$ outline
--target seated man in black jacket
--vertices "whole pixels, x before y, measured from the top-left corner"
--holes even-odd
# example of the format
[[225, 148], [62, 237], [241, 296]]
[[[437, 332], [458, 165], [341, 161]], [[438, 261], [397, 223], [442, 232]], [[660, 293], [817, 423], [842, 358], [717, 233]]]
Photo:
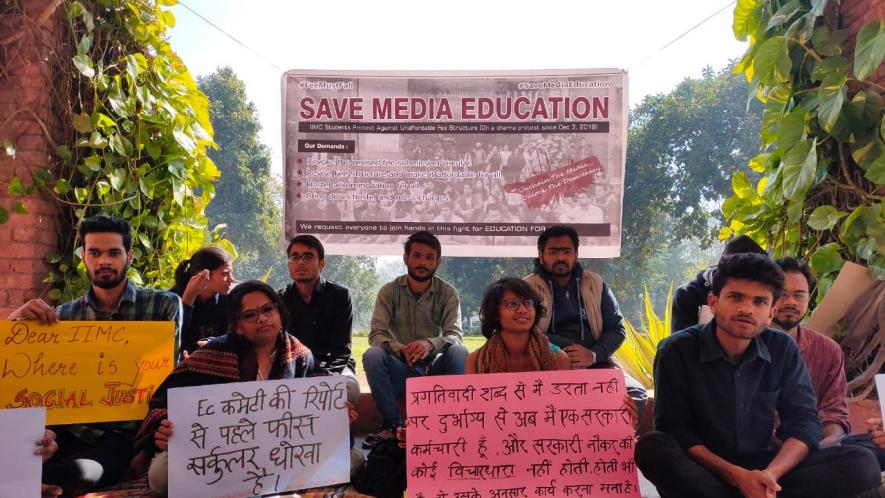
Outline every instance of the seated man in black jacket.
[[[615, 295], [599, 274], [584, 269], [578, 261], [579, 236], [573, 227], [562, 225], [554, 225], [547, 228], [537, 239], [538, 257], [535, 261], [534, 273], [524, 278], [537, 292], [544, 310], [538, 321], [537, 328], [546, 334], [551, 343], [563, 349], [569, 356], [572, 369], [593, 368], [614, 368], [619, 367], [612, 357], [625, 340], [626, 332], [623, 318]], [[625, 373], [625, 385], [627, 393], [636, 404], [640, 419], [644, 412], [648, 394], [640, 382]]]
[[318, 368], [329, 375], [342, 375], [346, 383], [349, 402], [356, 407], [360, 392], [359, 384], [355, 376], [355, 363], [351, 351], [351, 338], [353, 315], [352, 299], [349, 289], [334, 282], [324, 279], [320, 274], [325, 265], [323, 244], [313, 235], [302, 234], [292, 238], [287, 248], [288, 268], [293, 282], [279, 293], [285, 304], [290, 317], [288, 331], [312, 351]]
[[[678, 288], [674, 295], [672, 305], [672, 319], [671, 332], [676, 332], [699, 323], [707, 323], [712, 317], [707, 306], [707, 298], [711, 291], [712, 282], [716, 269], [715, 265], [698, 273], [696, 278]], [[764, 250], [754, 241], [746, 235], [741, 235], [727, 243], [721, 256], [744, 253], [751, 253], [766, 254]]]

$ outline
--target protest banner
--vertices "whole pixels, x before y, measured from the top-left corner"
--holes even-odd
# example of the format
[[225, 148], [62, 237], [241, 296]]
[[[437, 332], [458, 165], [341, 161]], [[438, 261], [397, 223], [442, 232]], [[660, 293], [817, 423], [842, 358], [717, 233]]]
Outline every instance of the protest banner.
[[289, 71], [283, 75], [284, 154], [286, 193], [286, 238], [302, 233], [318, 234], [329, 254], [400, 254], [405, 236], [424, 229], [438, 235], [449, 256], [534, 257], [537, 235], [552, 224], [568, 223], [579, 232], [582, 257], [619, 257], [627, 123], [627, 74], [614, 68], [564, 71], [400, 72]]
[[620, 497], [639, 497], [638, 479], [633, 458], [635, 438], [631, 420], [625, 405], [624, 373], [614, 369], [585, 370], [411, 378], [407, 380], [406, 410], [408, 414], [407, 457], [409, 496], [415, 498], [446, 496], [457, 498], [516, 498], [533, 496]]
[[0, 498], [39, 498], [41, 494], [42, 457], [33, 453], [37, 450], [36, 442], [43, 437], [45, 426], [46, 408], [30, 408], [26, 409], [18, 409], [0, 410], [0, 439], [3, 443], [0, 447]]
[[154, 392], [174, 367], [174, 326], [173, 322], [123, 321], [63, 321], [46, 326], [35, 321], [0, 321], [0, 335], [3, 341], [0, 350], [0, 408], [46, 407], [48, 425], [131, 420], [142, 420], [147, 413], [147, 405]]
[[328, 377], [248, 382], [170, 389], [168, 394], [169, 420], [174, 424], [174, 433], [169, 443], [169, 496], [173, 498], [253, 496], [347, 482], [349, 478], [349, 434], [345, 385], [341, 377]]

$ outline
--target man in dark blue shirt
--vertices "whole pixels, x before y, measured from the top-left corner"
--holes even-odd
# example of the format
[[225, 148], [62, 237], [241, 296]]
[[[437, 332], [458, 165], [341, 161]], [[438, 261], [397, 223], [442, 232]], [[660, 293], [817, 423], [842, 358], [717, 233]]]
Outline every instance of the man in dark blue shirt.
[[[710, 324], [693, 326], [670, 337], [660, 344], [655, 362], [656, 395], [654, 431], [643, 436], [637, 444], [635, 460], [645, 476], [654, 483], [662, 497], [804, 497], [830, 498], [859, 496], [879, 486], [879, 465], [868, 449], [837, 446], [817, 450], [821, 435], [815, 395], [802, 357], [794, 341], [785, 334], [767, 327], [775, 311], [774, 305], [784, 285], [783, 272], [769, 257], [757, 254], [738, 254], [724, 257], [719, 262], [708, 303], [715, 318]], [[774, 439], [775, 411], [781, 423]]]

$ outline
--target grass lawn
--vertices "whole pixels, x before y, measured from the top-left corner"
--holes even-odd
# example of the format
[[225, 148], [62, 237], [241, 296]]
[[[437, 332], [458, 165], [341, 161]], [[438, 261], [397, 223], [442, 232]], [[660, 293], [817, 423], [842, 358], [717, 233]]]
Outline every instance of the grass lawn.
[[[352, 354], [357, 363], [356, 370], [357, 377], [360, 383], [362, 392], [369, 392], [369, 388], [362, 365], [362, 355], [368, 348], [368, 336], [352, 337]], [[478, 336], [464, 336], [463, 340], [466, 348], [471, 352], [482, 346], [485, 342], [486, 338], [480, 335]]]

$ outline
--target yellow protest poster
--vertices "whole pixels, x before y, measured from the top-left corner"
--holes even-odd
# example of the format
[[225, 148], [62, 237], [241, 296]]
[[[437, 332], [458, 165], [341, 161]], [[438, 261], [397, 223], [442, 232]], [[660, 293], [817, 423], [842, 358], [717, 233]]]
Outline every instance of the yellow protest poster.
[[150, 397], [174, 367], [174, 322], [120, 321], [62, 321], [52, 325], [43, 325], [35, 321], [1, 321], [0, 327], [0, 408], [47, 407], [47, 424], [60, 424], [136, 420], [144, 419]]

